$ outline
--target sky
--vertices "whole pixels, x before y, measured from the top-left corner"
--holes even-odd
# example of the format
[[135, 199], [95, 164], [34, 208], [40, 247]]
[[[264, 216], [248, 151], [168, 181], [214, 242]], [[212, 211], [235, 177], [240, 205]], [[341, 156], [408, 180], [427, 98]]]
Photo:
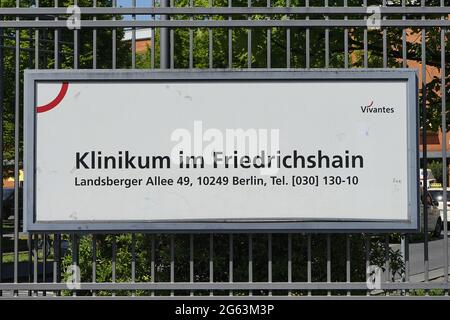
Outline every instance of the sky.
[[[153, 0], [136, 0], [136, 6], [139, 7], [150, 7], [152, 3]], [[117, 0], [118, 6], [127, 7], [132, 7], [132, 0]]]
[[[154, 0], [136, 0], [136, 7], [151, 7]], [[132, 0], [117, 0], [117, 6], [122, 7], [132, 7]], [[151, 18], [151, 16], [145, 16], [139, 15], [141, 16], [136, 16], [136, 20], [150, 20]], [[124, 20], [131, 20], [131, 16], [124, 16]]]

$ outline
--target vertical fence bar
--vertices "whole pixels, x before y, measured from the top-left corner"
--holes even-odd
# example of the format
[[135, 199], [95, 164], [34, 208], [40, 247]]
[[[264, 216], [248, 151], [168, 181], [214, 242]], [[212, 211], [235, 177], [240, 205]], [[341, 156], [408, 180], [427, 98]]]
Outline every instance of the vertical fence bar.
[[[92, 282], [95, 283], [97, 279], [96, 278], [97, 259], [97, 238], [95, 234], [92, 237]], [[92, 296], [96, 296], [96, 292], [94, 289], [92, 292]]]
[[[327, 234], [327, 240], [326, 238], [327, 245], [326, 243], [327, 251], [327, 283], [331, 283], [331, 238], [330, 234]], [[329, 289], [326, 295], [331, 296], [331, 292]]]
[[[131, 247], [132, 262], [131, 260], [131, 279], [132, 283], [135, 283], [136, 279], [136, 235], [137, 234], [133, 233], [131, 235], [132, 240]], [[136, 291], [132, 291], [132, 296], [135, 296]]]
[[[210, 234], [209, 241], [209, 277], [210, 283], [214, 283], [214, 260], [213, 262], [214, 256], [214, 241], [213, 234]], [[209, 296], [213, 296], [213, 290], [210, 290], [209, 294], [211, 295]]]
[[[349, 67], [349, 59], [348, 42], [348, 36], [349, 32], [348, 28], [345, 28], [344, 31], [344, 67], [347, 68]], [[344, 6], [345, 8], [348, 7], [348, 0], [344, 0]], [[344, 20], [348, 20], [348, 16], [346, 14], [344, 17]]]
[[[247, 30], [247, 63], [249, 70], [252, 66], [252, 30], [253, 29], [249, 28]], [[247, 0], [247, 6], [249, 9], [252, 5], [251, 0]], [[252, 17], [248, 16], [247, 20], [251, 20], [251, 18]]]
[[[193, 30], [192, 28], [189, 28], [189, 69], [193, 69]], [[193, 8], [194, 4], [194, 0], [189, 0], [189, 7]], [[193, 19], [192, 15], [190, 18], [191, 22]]]
[[[175, 68], [175, 64], [174, 66], [175, 60], [175, 52], [174, 54], [175, 46], [175, 38], [174, 29], [172, 28], [169, 33], [169, 51], [166, 53], [170, 56], [168, 57], [170, 64], [170, 68], [173, 69]], [[174, 7], [174, 0], [170, 0], [169, 5], [171, 6], [169, 7]], [[170, 21], [172, 18], [173, 17], [170, 17]]]
[[[132, 69], [136, 69], [136, 28], [132, 28], [131, 31], [131, 67]], [[131, 6], [134, 8], [136, 8], [136, 0], [134, 0], [131, 2]], [[136, 16], [134, 13], [131, 17], [132, 21], [136, 21]], [[149, 40], [152, 41], [153, 41], [153, 39]]]
[[[34, 269], [33, 283], [37, 283], [38, 274], [39, 252], [38, 246], [39, 236], [37, 233], [34, 240]], [[39, 29], [35, 29], [34, 34], [34, 68], [39, 70]], [[43, 265], [42, 263], [44, 281], [45, 283], [45, 244], [44, 246], [45, 241], [45, 237], [46, 236], [42, 235], [43, 245], [42, 244], [43, 258]], [[37, 9], [39, 6], [39, 0], [35, 0], [35, 5]], [[38, 291], [35, 291], [34, 295], [38, 297]], [[35, 21], [37, 21], [40, 19], [36, 16]]]
[[45, 29], [44, 29], [43, 33], [43, 37], [42, 41], [44, 46], [43, 63], [42, 61], [44, 68], [46, 68], [46, 70], [49, 66], [49, 52], [48, 54], [49, 49], [50, 49], [48, 45], [51, 39], [49, 30]]
[[[113, 235], [112, 236], [112, 282], [115, 283], [116, 281], [116, 267], [117, 249], [117, 239], [115, 234]], [[112, 296], [116, 296], [115, 291], [112, 291]]]
[[[170, 52], [169, 37], [169, 31], [167, 27], [163, 27], [165, 28], [160, 28], [160, 67], [161, 69], [165, 69], [169, 68], [169, 62], [170, 58], [169, 56]], [[160, 2], [160, 6], [163, 7], [169, 7], [169, 0], [161, 0]], [[166, 15], [161, 15], [160, 17], [161, 21], [163, 21], [168, 20], [168, 16]]]
[[[35, 36], [34, 34], [35, 40], [34, 47], [35, 51], [35, 55], [34, 59], [35, 65], [35, 69], [39, 69], [39, 29], [35, 29]], [[35, 5], [37, 9], [39, 6], [39, 0], [35, 0]], [[40, 19], [37, 17], [36, 16], [35, 21], [37, 21]]]
[[[405, 243], [404, 249], [405, 259], [404, 257], [405, 263], [405, 282], [409, 282], [410, 280], [410, 268], [409, 249], [409, 234], [406, 234], [404, 238], [404, 245]], [[406, 295], [409, 295], [409, 290], [406, 290]]]
[[[74, 234], [74, 244], [75, 248], [74, 253], [74, 264], [77, 270], [79, 270], [80, 262], [79, 255], [79, 251], [80, 235], [76, 234]], [[76, 278], [76, 281], [78, 281], [81, 283], [83, 281], [81, 277], [81, 273], [80, 273], [77, 271], [79, 274], [78, 278]], [[73, 296], [77, 296], [79, 294], [74, 289]]]
[[[156, 30], [155, 28], [151, 28], [151, 33], [150, 56], [150, 65], [151, 69], [154, 69], [155, 67], [155, 50], [156, 34]], [[155, 8], [155, 0], [150, 0], [151, 4], [151, 7]], [[150, 19], [155, 20], [155, 15], [151, 15]]]
[[[34, 38], [33, 34], [33, 30], [34, 29], [30, 28], [28, 30], [29, 33], [27, 41], [28, 42], [28, 46], [25, 51], [28, 52], [28, 67], [29, 69], [34, 68], [34, 55], [32, 54], [34, 50], [33, 51], [34, 46], [33, 41]], [[24, 41], [25, 43], [25, 40]]]
[[[33, 248], [32, 235], [30, 232], [27, 237], [28, 263], [27, 265], [28, 269], [28, 282], [30, 283], [32, 282], [33, 266]], [[30, 290], [28, 290], [28, 296], [32, 296], [32, 291]]]
[[[43, 256], [42, 263], [42, 273], [43, 271], [42, 280], [44, 282], [46, 282], [46, 275], [47, 267], [46, 269], [47, 259], [47, 238], [48, 240], [47, 234], [43, 234], [42, 237], [43, 238], [42, 251]], [[46, 296], [46, 292], [44, 289], [43, 294], [43, 296]]]
[[[406, 29], [404, 28], [402, 28], [402, 64], [403, 68], [406, 68], [407, 66], [407, 48], [406, 33]], [[406, 6], [406, 0], [402, 0], [402, 8], [404, 9]], [[406, 15], [402, 15], [402, 20], [406, 20]]]
[[[268, 234], [268, 283], [272, 283], [272, 234], [270, 234], [272, 233]], [[272, 290], [269, 290], [269, 296], [272, 296]]]
[[[136, 28], [133, 27], [132, 30], [132, 69], [135, 69], [136, 67]], [[136, 0], [132, 0], [132, 7], [135, 8], [136, 6]], [[133, 14], [132, 16], [132, 20], [135, 21], [136, 19], [136, 15]], [[151, 41], [154, 41], [154, 39], [151, 39]]]
[[[233, 56], [232, 52], [233, 44], [233, 30], [232, 28], [228, 28], [228, 68], [230, 68], [230, 70], [233, 66]], [[231, 8], [232, 6], [232, 0], [228, 0], [228, 8]], [[228, 18], [231, 22], [232, 18], [230, 15]]]
[[[3, 125], [3, 121], [4, 113], [3, 115], [4, 91], [4, 47], [4, 29], [0, 27], [0, 173], [3, 178], [3, 175], [3, 138], [3, 132], [4, 128]], [[0, 283], [3, 282], [3, 211], [3, 181], [0, 187]], [[3, 294], [3, 290], [0, 290], [0, 298]], [[4, 19], [0, 14], [0, 22]]]
[[[351, 237], [348, 233], [346, 236], [346, 281], [347, 283], [351, 283]], [[351, 291], [349, 289], [347, 292], [347, 296], [349, 296], [351, 295]]]
[[[286, 67], [288, 70], [291, 66], [291, 28], [287, 27], [286, 30]], [[291, 6], [290, 1], [291, 0], [286, 0], [286, 7], [288, 7], [289, 8]], [[290, 18], [290, 16], [288, 14], [286, 18], [288, 21]]]
[[[307, 282], [310, 283], [312, 282], [312, 266], [311, 247], [311, 234], [308, 234], [307, 237]], [[311, 290], [308, 290], [308, 296], [311, 296], [312, 293]]]
[[[151, 273], [151, 282], [154, 283], [155, 283], [155, 236], [153, 233], [151, 236], [151, 267], [150, 265]], [[153, 289], [151, 292], [151, 296], [153, 296], [155, 295], [155, 291]]]
[[[389, 235], [386, 235], [385, 238], [384, 247], [385, 253], [384, 257], [385, 263], [385, 268], [386, 278], [385, 280], [388, 284], [390, 281], [390, 270], [389, 251], [390, 250], [389, 243]], [[385, 292], [386, 296], [388, 296], [390, 294], [388, 289]]]
[[[174, 240], [174, 236], [172, 233], [170, 236], [170, 283], [175, 283], [175, 251]], [[174, 292], [173, 289], [170, 293], [171, 296], [174, 296]]]
[[[209, 27], [208, 32], [209, 50], [208, 49], [209, 63], [209, 68], [212, 69], [213, 67], [213, 29]], [[211, 9], [213, 5], [213, 1], [211, 0], [208, 1], [208, 5]], [[209, 17], [209, 20], [211, 20], [211, 17]]]
[[[426, 28], [422, 28], [421, 37], [421, 63], [422, 75], [421, 79], [422, 85], [422, 104], [421, 108], [422, 116], [422, 130], [423, 168], [423, 181], [424, 199], [423, 197], [424, 214], [423, 218], [424, 224], [424, 274], [425, 282], [429, 282], [429, 263], [428, 240], [428, 196], [428, 190], [427, 181], [428, 177], [427, 172], [428, 167], [427, 150], [427, 136], [426, 138], [427, 130], [427, 107], [426, 103], [427, 97], [426, 66]], [[421, 7], [425, 7], [425, 0], [421, 0]], [[422, 20], [424, 20], [426, 16], [422, 15]]]
[[[150, 28], [150, 68], [153, 69], [155, 68], [155, 49], [156, 33], [156, 29], [154, 28]], [[150, 0], [150, 6], [151, 8], [155, 7], [155, 0]], [[155, 20], [155, 15], [151, 15], [150, 18], [151, 20]]]
[[[306, 68], [310, 68], [310, 28], [307, 27], [305, 31], [305, 66]], [[309, 0], [305, 0], [305, 7], [309, 7]], [[307, 15], [305, 18], [305, 20], [309, 20], [309, 16]]]
[[[54, 283], [58, 283], [60, 281], [59, 277], [60, 271], [60, 263], [59, 265], [60, 257], [60, 240], [61, 238], [59, 234], [55, 234], [54, 236], [53, 249], [54, 254], [53, 269], [53, 281]], [[55, 293], [58, 297], [60, 295], [60, 291], [56, 291]]]
[[[116, 59], [117, 43], [117, 30], [118, 29], [114, 28], [112, 30], [112, 69], [116, 69], [117, 63]], [[112, 6], [114, 9], [117, 5], [117, 0], [112, 0]], [[115, 21], [116, 19], [115, 15], [112, 16], [112, 21]]]
[[[292, 283], [292, 235], [290, 232], [288, 235], [288, 283]], [[288, 292], [288, 296], [290, 296], [292, 295], [292, 291], [290, 289]]]
[[[14, 283], [18, 283], [19, 250], [19, 162], [20, 116], [20, 32], [18, 28], [15, 31], [15, 107], [14, 120], [15, 124], [14, 135], [14, 207]], [[16, 0], [16, 7], [20, 7], [19, 0]], [[18, 291], [14, 290], [14, 295], [18, 296]], [[19, 21], [18, 16], [15, 21]]]
[[[57, 284], [60, 280], [60, 244], [61, 238], [60, 234], [54, 234], [53, 253], [54, 253], [53, 264], [53, 282]], [[60, 64], [59, 59], [59, 38], [60, 34], [58, 29], [56, 27], [54, 30], [54, 68], [55, 70], [59, 69]], [[58, 0], [54, 0], [54, 8], [58, 8], [59, 5]], [[59, 296], [61, 292], [56, 290], [55, 295]], [[55, 15], [54, 21], [58, 21], [58, 17]]]
[[[190, 283], [194, 283], [194, 236], [195, 235], [191, 234], [189, 236], [189, 279]], [[191, 290], [190, 292], [190, 296], [192, 296], [194, 295], [194, 291]]]
[[[248, 278], [249, 283], [252, 283], [253, 281], [253, 239], [252, 234], [249, 234], [248, 239]], [[249, 292], [249, 296], [251, 296], [253, 295], [253, 291], [251, 289]]]
[[[95, 69], [97, 69], [97, 30], [95, 27], [92, 32], [93, 32], [93, 53], [93, 64], [92, 68]], [[97, 5], [97, 0], [93, 0], [93, 7], [95, 8]], [[97, 19], [96, 15], [95, 17], [94, 15], [93, 20], [96, 21]]]
[[[34, 233], [33, 242], [33, 283], [37, 283], [38, 281], [38, 254], [39, 256], [38, 247], [39, 235]], [[33, 294], [34, 296], [38, 296], [38, 292], [36, 289]]]
[[[442, 142], [442, 165], [443, 173], [442, 171], [443, 179], [443, 223], [444, 237], [443, 241], [444, 243], [443, 248], [444, 252], [443, 256], [444, 260], [443, 269], [444, 267], [444, 283], [448, 285], [449, 263], [449, 257], [448, 250], [449, 252], [448, 239], [448, 216], [447, 197], [448, 175], [447, 152], [447, 124], [446, 119], [447, 115], [446, 104], [446, 61], [445, 57], [446, 51], [446, 32], [445, 28], [441, 28], [440, 37], [441, 61], [441, 114]], [[441, 0], [441, 7], [444, 7], [444, 0]], [[448, 290], [445, 290], [445, 295], [448, 296]], [[442, 16], [441, 19], [444, 20], [446, 16]]]
[[[364, 68], [368, 68], [368, 30], [366, 26], [363, 31], [363, 42], [364, 50], [363, 48], [364, 56]], [[363, 0], [363, 6], [366, 7], [367, 7], [367, 0]], [[367, 20], [367, 16], [365, 14], [364, 19], [365, 22]]]
[[[371, 262], [371, 256], [370, 252], [371, 248], [371, 236], [368, 234], [366, 234], [366, 281], [369, 275], [368, 274], [368, 273]], [[370, 296], [370, 290], [367, 290], [366, 293], [367, 296]]]
[[[59, 31], [56, 27], [54, 31], [53, 30], [54, 51], [53, 53], [55, 61], [54, 68], [57, 69], [59, 68]], [[55, 9], [56, 8], [58, 8], [59, 4], [58, 5], [58, 0], [54, 0]], [[58, 17], [55, 16], [55, 21], [58, 21]], [[94, 0], [95, 3], [96, 0]]]
[[[267, 41], [267, 49], [266, 47], [267, 53], [267, 59], [266, 64], [268, 69], [272, 68], [271, 67], [271, 39], [272, 31], [270, 27], [267, 30], [267, 35], [266, 33]], [[267, 8], [270, 8], [271, 6], [271, 0], [267, 0]], [[268, 16], [267, 19], [270, 20], [270, 16]]]
[[[383, 67], [386, 68], [387, 68], [387, 29], [385, 26], [382, 31], [383, 52]], [[382, 2], [382, 6], [385, 7], [386, 7], [386, 0], [383, 0]], [[384, 16], [382, 17], [383, 21], [386, 20], [386, 16]]]
[[[75, 274], [78, 267], [78, 238], [77, 234], [73, 233], [72, 236], [72, 276]], [[73, 290], [72, 292], [72, 296], [77, 296], [77, 294], [76, 290]]]
[[[404, 234], [401, 241], [402, 241], [403, 259], [405, 266], [405, 272], [403, 281], [405, 282], [409, 282], [410, 265], [409, 256], [409, 234]], [[407, 48], [406, 33], [406, 29], [402, 27], [402, 66], [403, 68], [407, 68]], [[406, 8], [406, 0], [402, 0], [402, 8]], [[402, 20], [406, 20], [406, 16], [402, 14]], [[406, 295], [409, 295], [409, 290], [406, 290]]]
[[[78, 53], [79, 49], [79, 30], [78, 30], [75, 28], [73, 32], [74, 32], [73, 37], [73, 55], [74, 63], [73, 61], [74, 67], [73, 65], [74, 69], [78, 69], [79, 67], [79, 57]], [[78, 5], [78, 0], [74, 0], [74, 4], [75, 6]]]
[[[233, 262], [234, 258], [233, 255], [234, 243], [233, 238], [233, 234], [230, 234], [229, 237], [229, 283], [233, 283], [233, 272], [234, 266]], [[233, 292], [231, 289], [229, 292], [229, 296], [233, 296]]]
[[[329, 66], [329, 29], [327, 26], [325, 29], [325, 68], [328, 68]], [[328, 7], [328, 0], [325, 0], [324, 3], [324, 7]], [[327, 14], [325, 17], [325, 20], [329, 20], [329, 18]]]

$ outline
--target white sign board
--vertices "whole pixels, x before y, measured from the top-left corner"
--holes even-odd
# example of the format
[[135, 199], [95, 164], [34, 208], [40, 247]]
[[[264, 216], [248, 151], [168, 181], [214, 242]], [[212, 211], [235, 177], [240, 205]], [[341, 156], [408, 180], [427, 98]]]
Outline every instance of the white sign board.
[[417, 143], [415, 77], [414, 72], [402, 70], [395, 72], [307, 72], [137, 73], [73, 72], [55, 73], [27, 72], [27, 90], [32, 92], [26, 99], [26, 186], [25, 207], [28, 214], [27, 226], [28, 230], [109, 230], [150, 229], [171, 230], [196, 229], [200, 230], [363, 229], [417, 229]]

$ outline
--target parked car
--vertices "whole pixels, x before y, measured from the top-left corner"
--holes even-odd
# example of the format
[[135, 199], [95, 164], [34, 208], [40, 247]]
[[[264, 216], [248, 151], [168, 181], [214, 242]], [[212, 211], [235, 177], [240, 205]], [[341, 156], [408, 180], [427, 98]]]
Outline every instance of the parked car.
[[[440, 236], [442, 229], [442, 221], [439, 208], [438, 207], [438, 202], [433, 199], [429, 191], [428, 190], [426, 199], [428, 211], [428, 230], [433, 233], [433, 235], [437, 237]], [[420, 203], [421, 201], [420, 210], [420, 226], [421, 230], [424, 230], [424, 219], [423, 217], [424, 213], [423, 198], [424, 200], [423, 192], [423, 188], [420, 188]]]
[[[434, 201], [437, 201], [440, 212], [441, 220], [444, 221], [443, 210], [444, 206], [443, 199], [443, 188], [440, 186], [433, 186], [433, 184], [429, 190], [429, 191]], [[447, 212], [448, 210], [447, 219], [448, 224], [450, 221], [450, 188], [447, 188]]]
[[[4, 187], [3, 190], [3, 206], [2, 217], [3, 219], [7, 219], [14, 216], [14, 188], [12, 187]], [[22, 188], [19, 188], [19, 221], [23, 221], [23, 213], [22, 192]]]

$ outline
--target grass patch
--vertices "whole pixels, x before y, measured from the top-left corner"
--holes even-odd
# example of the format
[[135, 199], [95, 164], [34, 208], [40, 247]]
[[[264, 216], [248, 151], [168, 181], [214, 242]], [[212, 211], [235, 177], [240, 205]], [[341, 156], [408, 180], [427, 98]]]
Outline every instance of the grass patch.
[[[428, 295], [431, 296], [443, 296], [445, 293], [443, 289], [431, 289], [429, 290], [428, 291]], [[424, 296], [426, 295], [426, 291], [423, 289], [416, 289], [418, 290], [414, 290], [410, 291], [410, 294], [413, 296]]]
[[[14, 253], [12, 252], [8, 252], [10, 253], [4, 253], [3, 256], [3, 262], [6, 263], [13, 263], [14, 261]], [[28, 252], [19, 252], [19, 262], [27, 262], [28, 260]]]

